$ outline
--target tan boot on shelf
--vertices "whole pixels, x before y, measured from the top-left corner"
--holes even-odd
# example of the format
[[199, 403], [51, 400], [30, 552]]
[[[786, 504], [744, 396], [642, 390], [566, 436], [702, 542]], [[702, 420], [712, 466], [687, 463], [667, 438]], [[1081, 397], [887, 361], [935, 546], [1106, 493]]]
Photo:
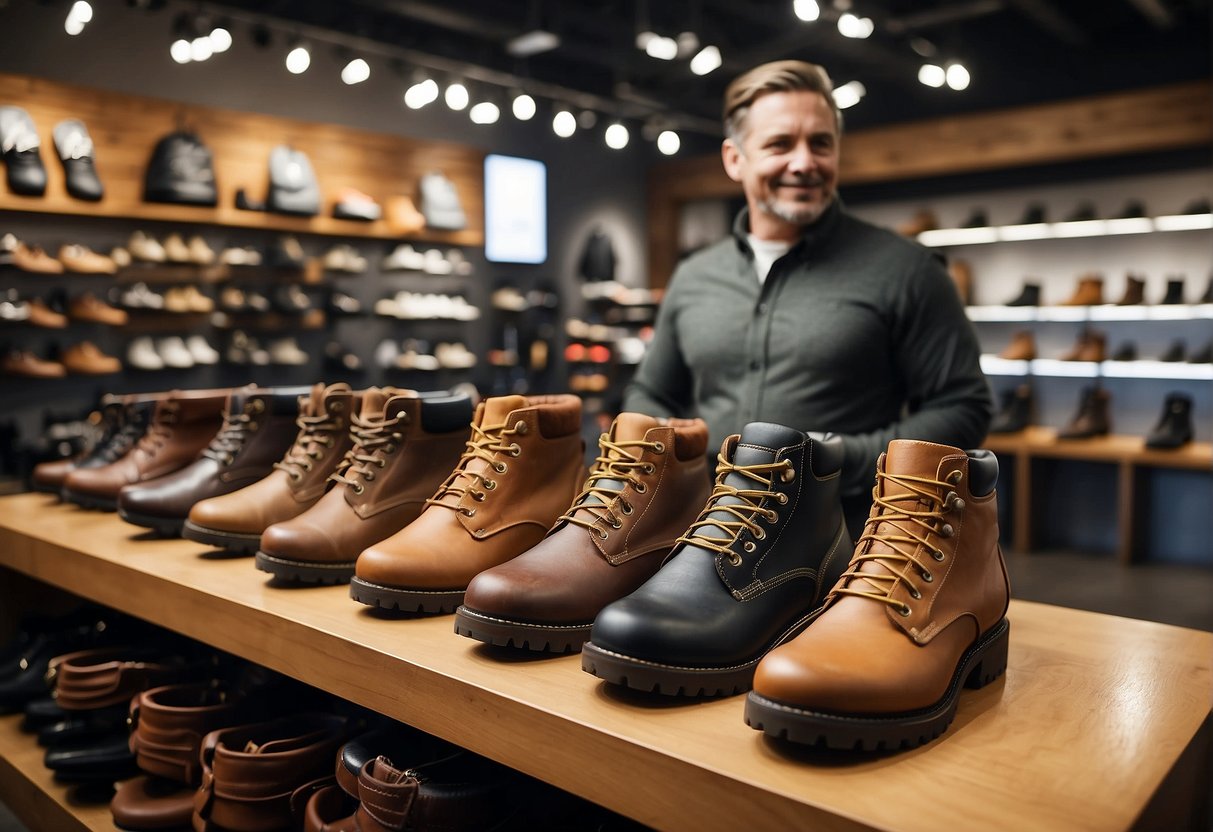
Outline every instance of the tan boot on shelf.
[[33, 298], [28, 302], [29, 315], [26, 322], [39, 327], [61, 329], [68, 325], [68, 318], [61, 313], [53, 310], [40, 298]]
[[99, 323], [112, 326], [123, 326], [128, 323], [129, 315], [125, 310], [118, 309], [102, 301], [90, 292], [86, 292], [70, 300], [68, 312], [71, 318], [80, 321]]
[[62, 363], [43, 359], [32, 352], [27, 350], [9, 350], [0, 361], [0, 372], [10, 375], [32, 378], [57, 378], [66, 376], [67, 371]]
[[180, 233], [173, 233], [166, 237], [163, 246], [164, 252], [168, 262], [172, 263], [181, 264], [190, 262], [190, 250]]
[[463, 448], [472, 411], [472, 401], [465, 395], [420, 396], [415, 391], [390, 388], [373, 388], [363, 393], [361, 411], [351, 418], [352, 445], [338, 470], [329, 477], [334, 486], [310, 508], [294, 518], [268, 526], [262, 535], [255, 566], [284, 580], [314, 583], [345, 583], [354, 573], [355, 560], [366, 547], [386, 538], [413, 522], [423, 511], [427, 500], [447, 477]]
[[581, 434], [581, 402], [575, 395], [526, 397], [515, 395], [486, 399], [478, 407], [464, 455], [418, 519], [390, 537], [364, 550], [357, 559], [356, 576], [351, 582], [351, 597], [360, 603], [390, 609], [432, 613], [453, 611], [463, 600], [465, 588], [478, 573], [509, 560], [539, 543], [576, 496], [586, 475]]
[[583, 490], [547, 537], [518, 557], [480, 573], [471, 582], [456, 616], [455, 632], [490, 644], [553, 652], [577, 651], [588, 638], [595, 617], [605, 605], [631, 593], [660, 568], [680, 535], [693, 523], [710, 492], [706, 455], [708, 432], [703, 420], [660, 419], [637, 413], [622, 413], [600, 439], [600, 454]]
[[65, 349], [61, 357], [61, 361], [69, 373], [92, 375], [110, 374], [120, 372], [122, 368], [121, 362], [118, 358], [103, 353], [96, 345], [89, 341], [82, 341]]
[[326, 492], [330, 477], [353, 445], [353, 436], [349, 428], [351, 415], [361, 410], [361, 394], [353, 392], [345, 383], [329, 385], [316, 384], [309, 397], [302, 397], [296, 425], [299, 429], [292, 446], [270, 475], [233, 493], [202, 500], [192, 507], [183, 530], [183, 537], [232, 551], [254, 554], [259, 547], [262, 534], [269, 526], [295, 518], [316, 504]]
[[1104, 360], [1106, 356], [1106, 333], [1085, 328], [1080, 333], [1075, 345], [1069, 352], [1062, 356], [1060, 360], [1069, 361], [1076, 361], [1099, 362]]
[[1098, 305], [1103, 303], [1103, 277], [1092, 274], [1082, 276], [1072, 296], [1059, 305], [1068, 306]]
[[968, 305], [972, 303], [973, 273], [971, 265], [967, 261], [959, 259], [950, 259], [948, 265], [948, 272], [964, 304]]
[[27, 272], [41, 274], [61, 274], [64, 270], [63, 264], [39, 247], [18, 243], [12, 254], [12, 264], [19, 269]]
[[969, 451], [920, 441], [894, 440], [878, 462], [874, 505], [849, 567], [827, 598], [825, 610], [800, 636], [768, 653], [758, 665], [746, 705], [745, 722], [769, 735], [797, 743], [851, 750], [892, 750], [926, 743], [947, 729], [954, 716], [962, 687], [981, 688], [1003, 674], [1007, 662], [1009, 584], [998, 538], [996, 483], [999, 463], [990, 451]]
[[1023, 330], [1016, 333], [1006, 348], [999, 354], [1000, 358], [1008, 360], [1032, 360], [1038, 357], [1033, 333], [1028, 330]]

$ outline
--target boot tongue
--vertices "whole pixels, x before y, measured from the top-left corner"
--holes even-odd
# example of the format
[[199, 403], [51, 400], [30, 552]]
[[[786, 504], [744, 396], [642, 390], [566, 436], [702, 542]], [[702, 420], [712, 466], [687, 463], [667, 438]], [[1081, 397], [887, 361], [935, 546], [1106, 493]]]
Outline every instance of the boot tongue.
[[481, 427], [504, 424], [511, 412], [528, 406], [529, 402], [525, 396], [517, 395], [509, 395], [489, 398], [484, 401], [484, 410], [480, 425]]
[[[731, 437], [725, 440], [720, 454], [737, 466], [747, 466], [774, 463], [780, 449], [801, 444], [805, 441], [805, 435], [800, 431], [772, 423], [754, 422], [746, 425], [735, 445]], [[724, 483], [740, 490], [762, 490], [762, 484], [738, 472], [731, 472], [725, 478]], [[702, 527], [699, 534], [720, 539], [732, 538], [720, 526], [711, 525]], [[733, 505], [750, 504], [749, 500], [734, 495], [718, 498], [716, 505]], [[738, 518], [727, 511], [712, 511], [707, 519], [736, 522]]]
[[[893, 440], [888, 447], [885, 458], [885, 473], [896, 476], [911, 476], [934, 479], [938, 471], [940, 463], [945, 457], [954, 456], [960, 453], [956, 448], [917, 440]], [[908, 489], [888, 479], [883, 479], [882, 484], [882, 496], [887, 498], [909, 493]]]
[[381, 389], [377, 388], [370, 388], [363, 394], [362, 407], [360, 415], [363, 419], [376, 418], [381, 416], [384, 410], [388, 397], [388, 393]]

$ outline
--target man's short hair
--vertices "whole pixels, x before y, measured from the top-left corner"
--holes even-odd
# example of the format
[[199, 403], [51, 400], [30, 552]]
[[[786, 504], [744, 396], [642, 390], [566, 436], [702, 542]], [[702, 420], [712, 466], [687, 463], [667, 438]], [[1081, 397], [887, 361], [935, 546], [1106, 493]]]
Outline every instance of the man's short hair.
[[731, 82], [724, 93], [723, 120], [725, 135], [736, 142], [740, 142], [746, 116], [754, 101], [765, 94], [777, 92], [804, 91], [816, 92], [824, 96], [834, 114], [838, 130], [842, 127], [841, 113], [833, 99], [833, 84], [824, 68], [809, 62], [794, 60], [784, 60], [763, 64], [748, 71]]

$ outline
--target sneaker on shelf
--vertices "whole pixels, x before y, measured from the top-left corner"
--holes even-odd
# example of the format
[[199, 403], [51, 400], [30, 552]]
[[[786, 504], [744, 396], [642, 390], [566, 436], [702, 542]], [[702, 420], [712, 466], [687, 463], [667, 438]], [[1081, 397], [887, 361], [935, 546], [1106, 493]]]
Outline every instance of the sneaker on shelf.
[[191, 255], [190, 248], [180, 234], [173, 232], [164, 240], [163, 249], [168, 262], [182, 264], [191, 262]]
[[243, 247], [226, 247], [219, 256], [219, 263], [230, 266], [261, 266], [262, 258], [260, 251], [250, 245]]
[[329, 310], [335, 314], [346, 315], [354, 315], [362, 312], [362, 306], [359, 300], [352, 296], [342, 292], [334, 291], [329, 295], [328, 304]]
[[15, 252], [20, 243], [14, 234], [10, 233], [5, 233], [0, 238], [0, 264], [5, 265], [12, 265]]
[[268, 351], [261, 347], [255, 338], [250, 337], [243, 330], [237, 330], [232, 333], [226, 359], [233, 364], [250, 364], [258, 366], [269, 365], [270, 359]]
[[38, 246], [30, 246], [19, 242], [13, 253], [12, 265], [24, 271], [37, 274], [60, 274], [64, 272], [64, 267], [61, 262]]
[[219, 296], [219, 303], [224, 309], [237, 312], [245, 310], [246, 306], [246, 302], [245, 293], [238, 286], [228, 285], [221, 290]]
[[115, 274], [117, 270], [117, 265], [112, 258], [92, 251], [83, 245], [72, 244], [61, 246], [58, 256], [66, 271], [82, 274]]
[[647, 349], [647, 343], [639, 337], [630, 336], [618, 340], [614, 346], [618, 363], [626, 365], [634, 365], [640, 363]]
[[310, 298], [298, 285], [280, 286], [274, 293], [275, 305], [283, 312], [295, 314], [303, 312], [314, 307]]
[[196, 334], [188, 337], [185, 342], [186, 346], [196, 365], [216, 365], [220, 358], [219, 352], [212, 347], [201, 334]]
[[420, 271], [424, 269], [425, 263], [425, 255], [416, 250], [409, 244], [400, 244], [385, 258], [381, 265], [381, 269], [385, 271], [402, 270]]
[[273, 341], [269, 347], [269, 354], [271, 363], [283, 365], [300, 366], [307, 364], [310, 359], [309, 355], [301, 349], [293, 336], [287, 336]]
[[435, 349], [435, 356], [440, 366], [444, 368], [455, 369], [466, 369], [474, 367], [477, 363], [477, 357], [461, 341], [452, 343], [439, 343]]
[[373, 307], [374, 313], [378, 315], [390, 317], [399, 317], [400, 310], [398, 296], [387, 296], [376, 300]]
[[50, 378], [63, 377], [68, 373], [65, 366], [59, 362], [42, 359], [31, 351], [14, 349], [5, 353], [0, 362], [0, 371], [7, 374], [33, 378]]
[[428, 352], [429, 348], [427, 342], [410, 339], [404, 342], [403, 349], [396, 361], [396, 366], [400, 369], [426, 371], [431, 371], [439, 369], [440, 365], [436, 356]]
[[150, 336], [139, 336], [130, 342], [127, 351], [127, 362], [129, 366], [143, 370], [159, 370], [164, 368], [164, 361], [157, 352]]
[[397, 366], [397, 360], [400, 355], [400, 345], [395, 341], [389, 338], [385, 338], [376, 347], [374, 353], [374, 358], [375, 362], [379, 367], [386, 368]]
[[125, 307], [133, 309], [146, 309], [161, 310], [165, 308], [165, 297], [151, 290], [146, 283], [139, 282], [132, 285], [121, 294], [121, 302]]
[[190, 304], [190, 297], [184, 286], [177, 286], [168, 288], [163, 297], [163, 309], [168, 312], [179, 313], [188, 313], [191, 311]]
[[196, 363], [191, 352], [187, 347], [182, 337], [178, 336], [167, 336], [159, 339], [156, 345], [156, 351], [163, 361], [166, 367], [178, 369], [187, 369], [193, 367]]
[[453, 273], [454, 267], [452, 263], [447, 260], [443, 253], [437, 249], [429, 249], [424, 252], [422, 269], [425, 273], [433, 275], [448, 275]]
[[271, 267], [285, 269], [296, 269], [303, 268], [306, 262], [306, 257], [299, 241], [293, 236], [287, 235], [279, 238], [268, 251], [266, 261]]
[[9, 289], [4, 295], [0, 303], [0, 321], [11, 322], [18, 322], [28, 320], [30, 316], [30, 306], [29, 302], [21, 299], [15, 289]]
[[168, 259], [164, 246], [157, 240], [141, 230], [135, 230], [128, 241], [127, 249], [132, 258], [145, 262], [154, 263], [164, 263]]
[[109, 257], [114, 263], [117, 268], [126, 268], [131, 264], [132, 260], [130, 252], [125, 248], [117, 245], [110, 250]]
[[444, 316], [453, 318], [462, 321], [471, 321], [480, 318], [480, 312], [479, 308], [469, 304], [465, 297], [461, 295], [454, 296], [445, 296], [447, 301], [447, 310], [448, 314]]
[[349, 244], [334, 245], [324, 256], [323, 263], [325, 270], [354, 274], [364, 273], [368, 267], [368, 260]]
[[512, 286], [504, 286], [494, 291], [491, 296], [491, 302], [494, 307], [501, 310], [518, 312], [526, 310], [529, 306], [526, 297], [516, 288]]
[[446, 259], [450, 264], [454, 273], [460, 275], [468, 275], [472, 273], [473, 269], [471, 262], [467, 260], [462, 250], [458, 249], [449, 249], [446, 253]]
[[188, 311], [196, 313], [208, 313], [214, 310], [214, 300], [200, 291], [198, 287], [193, 285], [189, 285], [185, 287], [183, 292]]
[[254, 290], [249, 290], [244, 293], [244, 303], [247, 311], [262, 313], [270, 311], [271, 307], [271, 301], [263, 294]]
[[188, 256], [189, 262], [199, 265], [210, 265], [214, 263], [216, 256], [214, 252], [200, 235], [193, 235], [188, 242]]
[[379, 220], [382, 215], [382, 210], [379, 204], [370, 196], [353, 188], [346, 187], [340, 192], [332, 211], [333, 218], [369, 222]]

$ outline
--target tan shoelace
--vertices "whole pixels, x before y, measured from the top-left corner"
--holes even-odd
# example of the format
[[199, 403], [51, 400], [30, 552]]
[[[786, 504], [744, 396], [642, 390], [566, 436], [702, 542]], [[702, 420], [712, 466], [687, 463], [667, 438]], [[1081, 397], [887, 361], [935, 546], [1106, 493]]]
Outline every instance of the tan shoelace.
[[[382, 469], [387, 465], [386, 456], [395, 452], [403, 442], [403, 433], [392, 428], [407, 426], [410, 418], [406, 412], [400, 412], [395, 417], [363, 419], [359, 414], [351, 414], [351, 431], [354, 437], [354, 445], [346, 454], [337, 471], [330, 475], [329, 480], [349, 486], [357, 494], [362, 494], [365, 490], [364, 482], [373, 482], [376, 475], [375, 468]], [[376, 455], [377, 449], [382, 449], [382, 454]]]
[[[904, 584], [913, 600], [923, 597], [917, 586], [901, 573], [905, 564], [911, 564], [922, 580], [929, 584], [935, 579], [931, 570], [914, 555], [919, 546], [936, 562], [942, 562], [946, 556], [942, 550], [931, 542], [931, 535], [946, 538], [953, 536], [953, 529], [942, 516], [953, 509], [963, 509], [964, 502], [955, 491], [948, 490], [964, 476], [959, 470], [949, 474], [947, 481], [904, 475], [895, 475], [877, 471], [878, 480], [887, 480], [906, 491], [895, 496], [880, 498], [881, 482], [874, 491], [877, 510], [870, 518], [863, 534], [857, 543], [856, 552], [864, 551], [866, 543], [879, 542], [892, 551], [856, 554], [834, 593], [866, 598], [888, 604], [904, 617], [910, 615], [911, 607], [891, 597], [899, 584]], [[888, 574], [859, 572], [861, 565], [872, 561], [883, 566]], [[858, 580], [865, 581], [870, 591], [851, 587]], [[913, 507], [923, 500], [930, 506], [922, 511]], [[895, 530], [877, 533], [882, 524]], [[941, 500], [939, 493], [945, 490], [946, 494]]]
[[[472, 423], [472, 438], [465, 443], [466, 449], [454, 471], [439, 488], [434, 497], [427, 499], [426, 505], [442, 506], [459, 512], [469, 517], [475, 516], [477, 509], [460, 507], [456, 504], [466, 492], [477, 502], [484, 502], [488, 492], [497, 488], [497, 481], [486, 474], [469, 471], [468, 466], [473, 459], [480, 459], [486, 462], [496, 474], [505, 474], [508, 470], [508, 463], [498, 458], [499, 454], [506, 454], [512, 457], [519, 457], [522, 448], [516, 443], [505, 444], [505, 438], [516, 435], [524, 435], [528, 430], [526, 422], [518, 420], [512, 428], [505, 423], [483, 427]], [[454, 502], [442, 502], [446, 497], [456, 497]]]
[[321, 448], [331, 449], [335, 444], [334, 434], [338, 429], [338, 423], [335, 417], [326, 412], [316, 416], [300, 415], [295, 422], [300, 431], [292, 447], [281, 461], [274, 463], [273, 468], [285, 470], [294, 482], [302, 479], [304, 473], [311, 471], [315, 464], [323, 455]]
[[224, 465], [230, 465], [242, 447], [249, 433], [257, 429], [257, 425], [253, 420], [250, 410], [258, 413], [264, 411], [264, 403], [259, 400], [252, 400], [242, 412], [236, 415], [227, 414], [219, 431], [203, 452], [203, 456], [217, 461]]
[[[630, 484], [639, 493], [644, 493], [648, 487], [634, 475], [638, 471], [648, 475], [654, 472], [653, 463], [640, 462], [639, 455], [634, 456], [627, 452], [626, 448], [651, 449], [660, 454], [666, 449], [663, 442], [633, 441], [611, 442], [604, 433], [599, 440], [601, 455], [596, 459], [594, 469], [589, 476], [584, 489], [574, 500], [572, 508], [559, 518], [557, 522], [566, 521], [593, 531], [604, 541], [608, 536], [606, 530], [595, 527], [599, 520], [605, 520], [614, 530], [622, 527], [622, 521], [615, 512], [617, 506], [622, 515], [632, 515], [633, 507], [620, 493]], [[619, 487], [598, 484], [603, 480], [623, 481]], [[578, 511], [589, 515], [589, 519], [577, 516]], [[601, 502], [590, 502], [590, 497], [595, 497]]]
[[[760, 502], [765, 498], [773, 498], [781, 504], [786, 504], [787, 496], [772, 489], [777, 472], [784, 482], [789, 482], [796, 476], [790, 460], [750, 465], [736, 465], [718, 453], [716, 483], [707, 503], [697, 519], [676, 542], [699, 546], [727, 556], [731, 565], [738, 566], [742, 558], [730, 548], [742, 532], [748, 530], [758, 540], [765, 539], [766, 531], [756, 523], [759, 515], [771, 523], [779, 519], [774, 509], [763, 509]], [[737, 473], [763, 487], [739, 489], [724, 482], [730, 473]], [[720, 528], [726, 533], [726, 537], [709, 536], [701, 532], [706, 527]], [[711, 513], [724, 512], [737, 518], [733, 520], [711, 518]], [[740, 498], [743, 502], [725, 505], [722, 500], [728, 497]], [[744, 547], [748, 553], [757, 549], [753, 541], [747, 541]]]

